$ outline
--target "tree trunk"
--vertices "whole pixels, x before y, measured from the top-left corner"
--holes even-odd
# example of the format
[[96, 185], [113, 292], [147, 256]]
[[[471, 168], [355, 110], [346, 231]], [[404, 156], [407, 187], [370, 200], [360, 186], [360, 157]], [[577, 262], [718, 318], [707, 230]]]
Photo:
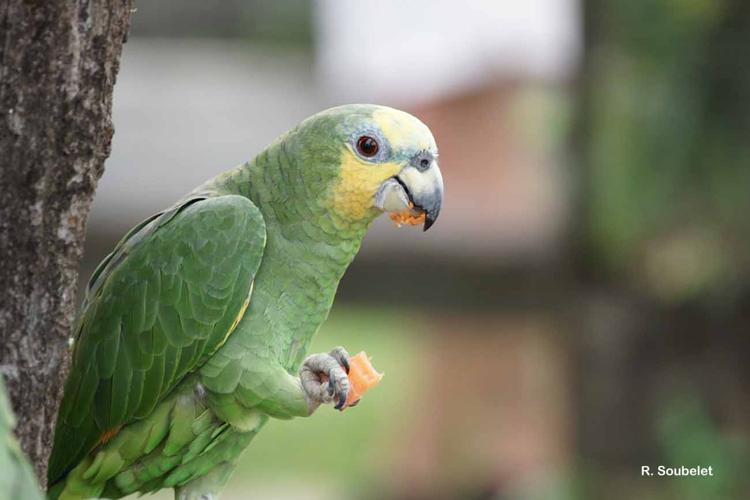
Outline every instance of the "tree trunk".
[[64, 0], [48, 1], [6, 0], [0, 3], [0, 178], [0, 368], [6, 379], [13, 407], [18, 419], [16, 434], [35, 467], [42, 484], [46, 484], [46, 471], [56, 413], [68, 367], [67, 345], [73, 318], [78, 266], [82, 253], [85, 225], [95, 188], [110, 150], [113, 129], [111, 121], [112, 92], [129, 23], [133, 0]]

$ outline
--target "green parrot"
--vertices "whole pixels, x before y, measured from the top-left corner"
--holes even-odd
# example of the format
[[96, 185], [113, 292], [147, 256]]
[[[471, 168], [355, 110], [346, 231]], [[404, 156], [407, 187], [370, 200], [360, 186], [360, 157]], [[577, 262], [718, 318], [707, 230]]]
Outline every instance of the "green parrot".
[[172, 487], [178, 500], [215, 500], [237, 463], [238, 457], [269, 418], [286, 419], [310, 415], [323, 403], [333, 403], [342, 410], [349, 390], [347, 353], [342, 347], [305, 357], [311, 340], [329, 313], [339, 281], [356, 254], [368, 226], [380, 212], [406, 212], [420, 216], [427, 231], [441, 212], [443, 185], [434, 138], [426, 125], [405, 112], [378, 105], [347, 105], [326, 110], [307, 119], [283, 135], [252, 160], [206, 182], [170, 208], [136, 225], [92, 274], [74, 332], [71, 368], [59, 412], [48, 472], [48, 498], [55, 499], [115, 498]]

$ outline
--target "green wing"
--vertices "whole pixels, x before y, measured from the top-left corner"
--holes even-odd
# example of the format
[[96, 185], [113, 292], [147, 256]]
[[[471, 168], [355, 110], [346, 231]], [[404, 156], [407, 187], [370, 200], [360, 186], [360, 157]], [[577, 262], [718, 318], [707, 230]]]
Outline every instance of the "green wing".
[[103, 435], [150, 414], [158, 402], [169, 393], [184, 376], [199, 367], [227, 338], [244, 312], [265, 245], [265, 226], [260, 212], [250, 200], [238, 195], [207, 198], [193, 198], [144, 222], [132, 230], [95, 272], [90, 283], [77, 326], [72, 365], [59, 413], [48, 475], [49, 485], [59, 480], [95, 447]]

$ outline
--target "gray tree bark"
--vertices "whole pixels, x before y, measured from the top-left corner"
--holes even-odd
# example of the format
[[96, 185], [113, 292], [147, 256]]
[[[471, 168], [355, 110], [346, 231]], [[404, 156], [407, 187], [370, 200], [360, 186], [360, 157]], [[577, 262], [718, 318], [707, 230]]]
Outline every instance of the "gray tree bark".
[[18, 423], [16, 434], [35, 467], [42, 484], [46, 484], [46, 472], [57, 409], [67, 371], [68, 359], [67, 346], [73, 319], [78, 267], [82, 253], [85, 225], [92, 198], [110, 148], [113, 131], [111, 120], [112, 91], [130, 21], [132, 0], [3, 0], [0, 4], [0, 369], [5, 377]]

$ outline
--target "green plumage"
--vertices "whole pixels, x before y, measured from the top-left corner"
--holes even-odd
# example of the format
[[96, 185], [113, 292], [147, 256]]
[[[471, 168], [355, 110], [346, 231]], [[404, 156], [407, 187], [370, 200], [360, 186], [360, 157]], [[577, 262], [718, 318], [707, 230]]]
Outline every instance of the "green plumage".
[[[96, 272], [84, 306], [73, 354], [73, 367], [66, 386], [66, 395], [60, 409], [55, 438], [55, 452], [50, 459], [49, 476], [51, 484], [68, 472], [97, 444], [103, 434], [130, 422], [152, 415], [157, 404], [191, 371], [202, 364], [225, 340], [249, 293], [265, 244], [265, 229], [260, 211], [247, 199], [240, 196], [219, 196], [208, 198], [192, 198], [149, 222], [121, 243], [101, 270]], [[105, 464], [96, 463], [85, 478], [101, 482], [109, 472], [118, 472], [125, 462], [110, 457]], [[133, 453], [149, 452], [161, 442], [169, 423], [166, 416], [160, 427]]]
[[[182, 500], [219, 492], [241, 453], [269, 417], [284, 418], [309, 415], [311, 409], [297, 373], [311, 339], [329, 312], [339, 280], [357, 252], [367, 227], [379, 211], [372, 206], [375, 193], [367, 191], [369, 175], [378, 183], [393, 175], [396, 167], [424, 148], [424, 141], [390, 151], [387, 163], [362, 164], [358, 185], [346, 186], [341, 164], [353, 155], [350, 139], [374, 124], [375, 112], [401, 113], [377, 106], [348, 106], [316, 115], [285, 135], [250, 162], [210, 180], [172, 208], [141, 223], [128, 233], [92, 276], [75, 331], [72, 366], [59, 414], [48, 477], [50, 499], [114, 498], [173, 486]], [[343, 192], [349, 204], [366, 203], [365, 210], [354, 214], [334, 207]]]

